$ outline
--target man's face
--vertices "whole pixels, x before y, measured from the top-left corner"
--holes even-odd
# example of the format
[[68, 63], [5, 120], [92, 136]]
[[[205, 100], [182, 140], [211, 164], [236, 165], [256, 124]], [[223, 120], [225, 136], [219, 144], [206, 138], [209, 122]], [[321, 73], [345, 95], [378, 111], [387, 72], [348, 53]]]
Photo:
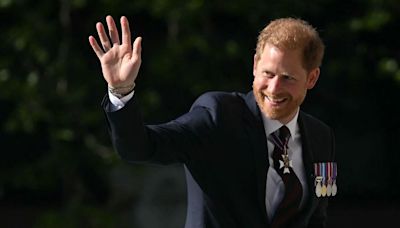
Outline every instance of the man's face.
[[254, 57], [253, 76], [254, 74], [253, 91], [258, 105], [263, 113], [268, 117], [279, 121], [284, 124], [288, 123], [295, 115], [299, 106], [300, 106], [306, 96], [307, 90], [313, 88], [319, 76], [319, 67], [308, 73], [302, 66], [301, 56], [299, 50], [281, 50], [270, 44], [266, 44], [259, 60]]

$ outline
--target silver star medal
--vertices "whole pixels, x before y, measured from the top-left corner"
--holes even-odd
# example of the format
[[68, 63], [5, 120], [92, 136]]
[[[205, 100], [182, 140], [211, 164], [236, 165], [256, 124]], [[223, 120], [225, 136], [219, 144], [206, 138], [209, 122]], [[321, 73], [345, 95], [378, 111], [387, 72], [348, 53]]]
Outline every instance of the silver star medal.
[[280, 165], [279, 169], [284, 168], [283, 172], [284, 174], [286, 173], [290, 173], [289, 167], [293, 168], [292, 161], [293, 160], [290, 160], [287, 152], [287, 148], [285, 146], [285, 151], [283, 155], [282, 153], [282, 160], [279, 160]]

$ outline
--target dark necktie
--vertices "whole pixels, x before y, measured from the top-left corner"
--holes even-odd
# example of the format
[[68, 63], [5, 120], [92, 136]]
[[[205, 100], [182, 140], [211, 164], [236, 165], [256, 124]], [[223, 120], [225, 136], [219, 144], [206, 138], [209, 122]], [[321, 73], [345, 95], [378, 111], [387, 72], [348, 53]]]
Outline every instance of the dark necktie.
[[292, 168], [291, 160], [289, 160], [287, 150], [288, 143], [290, 136], [290, 131], [286, 126], [282, 126], [279, 130], [279, 137], [276, 132], [270, 135], [273, 137], [271, 138], [275, 146], [272, 157], [274, 162], [274, 167], [277, 172], [281, 177], [284, 183], [285, 188], [285, 192], [282, 200], [278, 206], [272, 221], [271, 228], [278, 228], [290, 227], [292, 223], [299, 211], [299, 208], [302, 196], [302, 187], [300, 182], [298, 178]]

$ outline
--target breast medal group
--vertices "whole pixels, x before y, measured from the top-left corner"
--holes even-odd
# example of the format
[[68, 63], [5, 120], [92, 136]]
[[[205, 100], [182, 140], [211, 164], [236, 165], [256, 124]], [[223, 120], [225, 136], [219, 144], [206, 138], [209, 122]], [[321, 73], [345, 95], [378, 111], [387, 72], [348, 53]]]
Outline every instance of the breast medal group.
[[337, 166], [336, 162], [323, 162], [319, 163], [314, 163], [315, 187], [315, 193], [317, 197], [335, 196], [337, 193], [337, 187], [336, 183], [337, 173]]

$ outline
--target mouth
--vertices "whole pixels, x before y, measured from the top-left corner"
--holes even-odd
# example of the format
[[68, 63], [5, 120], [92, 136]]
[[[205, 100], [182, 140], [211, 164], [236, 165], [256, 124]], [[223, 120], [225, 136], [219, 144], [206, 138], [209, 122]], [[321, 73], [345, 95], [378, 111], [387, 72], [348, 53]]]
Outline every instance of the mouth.
[[284, 104], [288, 99], [289, 98], [278, 98], [270, 96], [264, 95], [264, 97], [265, 101], [266, 101], [273, 106], [280, 106]]

